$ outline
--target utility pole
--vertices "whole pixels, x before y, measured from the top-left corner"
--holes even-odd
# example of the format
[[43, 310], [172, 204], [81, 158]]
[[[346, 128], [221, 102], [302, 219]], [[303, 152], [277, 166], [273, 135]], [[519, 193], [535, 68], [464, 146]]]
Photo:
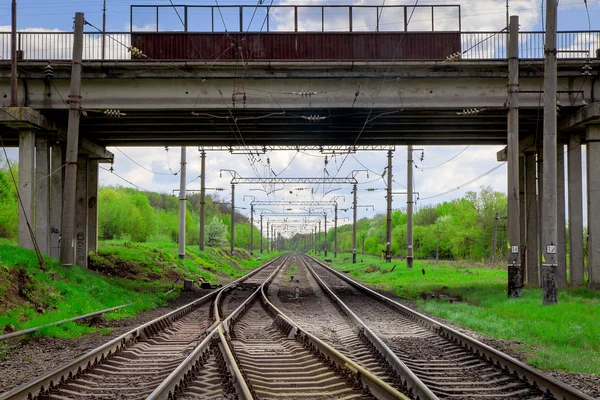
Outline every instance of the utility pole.
[[334, 207], [334, 259], [337, 258], [338, 248], [337, 232], [338, 212], [338, 208], [337, 201]]
[[[267, 221], [266, 232], [267, 251], [268, 253], [270, 250], [270, 240], [269, 235], [270, 231], [269, 226], [269, 221]], [[261, 217], [262, 219], [262, 214]]]
[[[508, 185], [507, 189], [508, 197], [508, 235], [509, 249], [507, 258], [508, 266], [508, 283], [507, 292], [509, 298], [520, 298], [522, 293], [521, 274], [520, 239], [520, 212], [519, 195], [520, 191], [519, 172], [519, 105], [518, 101], [519, 73], [519, 16], [510, 16], [509, 64], [508, 103], [508, 117], [507, 154], [508, 168], [507, 177]], [[508, 12], [508, 0], [507, 1], [507, 14]]]
[[11, 28], [11, 98], [10, 103], [11, 107], [18, 107], [18, 92], [17, 87], [18, 83], [17, 74], [17, 55], [18, 51], [17, 46], [17, 4], [16, 0], [12, 0], [12, 4], [11, 9], [12, 13]]
[[179, 258], [184, 260], [185, 256], [186, 232], [186, 163], [186, 147], [182, 145], [181, 150], [180, 184], [179, 199]]
[[407, 268], [413, 268], [413, 146], [408, 144], [407, 155], [407, 258], [406, 260], [407, 264]]
[[557, 0], [546, 0], [546, 19], [544, 79], [544, 109], [543, 150], [544, 157], [543, 170], [543, 187], [542, 220], [543, 228], [541, 232], [542, 244], [541, 254], [542, 262], [541, 266], [542, 280], [543, 304], [557, 304], [557, 286], [556, 282], [557, 258], [557, 162], [557, 112], [556, 108], [557, 82], [556, 44], [557, 30]]
[[255, 205], [251, 204], [250, 209], [251, 218], [250, 219], [250, 253], [252, 256], [253, 252], [253, 229], [254, 217], [253, 219], [254, 213], [254, 206]]
[[83, 37], [84, 17], [84, 13], [76, 13], [75, 18], [75, 23], [73, 47], [73, 54], [69, 101], [69, 113], [67, 139], [67, 148], [65, 158], [65, 173], [63, 195], [62, 224], [62, 230], [60, 260], [64, 264], [73, 264], [74, 260], [74, 249], [73, 245], [75, 228], [76, 186], [79, 134], [79, 127], [81, 107], [81, 79], [83, 44]]
[[355, 182], [353, 185], [353, 236], [352, 240], [353, 256], [353, 264], [356, 264], [357, 260], [357, 248], [356, 250], [357, 244], [357, 185]]
[[317, 232], [317, 228], [315, 225], [314, 230], [314, 250], [315, 254], [317, 254], [318, 244]]
[[321, 234], [321, 222], [319, 219], [318, 224], [318, 233], [317, 244], [318, 242], [317, 248], [319, 256], [320, 254], [320, 250], [319, 246], [321, 239], [322, 235]]
[[205, 251], [205, 207], [206, 203], [205, 198], [205, 194], [206, 190], [205, 183], [206, 172], [205, 165], [206, 154], [205, 151], [201, 151], [201, 163], [200, 182], [201, 186], [200, 193], [200, 215], [199, 217], [200, 221], [199, 244], [199, 248], [201, 251]]
[[263, 216], [261, 213], [260, 220], [260, 254], [264, 253], [263, 252]]
[[105, 47], [106, 27], [106, 0], [104, 0], [103, 5], [103, 11], [102, 30], [102, 34], [101, 47], [102, 45], [101, 54], [101, 59], [104, 60], [105, 58]]
[[362, 254], [364, 257], [364, 251], [365, 251], [364, 247], [365, 241], [365, 236], [363, 233], [362, 238]]
[[234, 255], [235, 237], [235, 231], [234, 233], [235, 225], [235, 220], [234, 222], [235, 214], [235, 184], [231, 184], [232, 191], [231, 194], [231, 238], [230, 251], [232, 256]]
[[324, 255], [326, 258], [328, 254], [327, 251], [327, 214], [325, 214], [324, 221]]
[[497, 230], [499, 217], [499, 213], [497, 211], [495, 214], [494, 230], [493, 228], [492, 243], [490, 253], [490, 260], [491, 264], [493, 264], [495, 260], [496, 251], [497, 247]]
[[387, 184], [387, 194], [386, 198], [387, 202], [387, 212], [386, 235], [386, 261], [391, 264], [392, 252], [391, 248], [392, 224], [392, 185], [393, 181], [392, 170], [392, 151], [390, 150], [388, 151]]
[[437, 229], [436, 248], [436, 265], [439, 264], [439, 248], [440, 230], [439, 223], [437, 223]]

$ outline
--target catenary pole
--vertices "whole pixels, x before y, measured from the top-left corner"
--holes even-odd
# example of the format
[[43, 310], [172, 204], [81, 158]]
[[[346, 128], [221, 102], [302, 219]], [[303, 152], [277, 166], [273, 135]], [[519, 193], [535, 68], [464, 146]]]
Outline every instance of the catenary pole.
[[201, 161], [200, 184], [200, 215], [199, 217], [200, 221], [199, 244], [199, 249], [203, 251], [205, 248], [205, 209], [206, 201], [205, 197], [206, 191], [205, 181], [206, 175], [206, 170], [205, 165], [206, 155], [205, 151], [201, 151]]
[[186, 147], [182, 145], [181, 150], [180, 182], [179, 201], [179, 240], [178, 253], [180, 260], [185, 258], [186, 230], [186, 203], [187, 199], [186, 192]]
[[18, 107], [18, 92], [17, 87], [18, 83], [17, 74], [17, 51], [18, 53], [17, 44], [17, 4], [16, 0], [12, 0], [11, 11], [11, 55], [11, 96], [10, 103], [11, 107]]
[[413, 146], [408, 144], [407, 155], [407, 261], [407, 268], [413, 268]]
[[353, 255], [352, 257], [354, 265], [357, 261], [357, 184], [353, 184], [353, 226], [352, 247]]
[[338, 250], [337, 230], [338, 216], [338, 206], [337, 201], [334, 207], [334, 260], [337, 256]]
[[507, 258], [508, 266], [508, 284], [507, 293], [509, 298], [517, 298], [521, 297], [522, 288], [521, 279], [520, 234], [520, 224], [519, 195], [520, 191], [519, 172], [519, 105], [518, 101], [519, 75], [519, 16], [510, 16], [509, 59], [508, 110], [507, 155], [508, 167], [507, 180], [508, 186], [507, 190], [508, 196], [508, 236], [509, 246]]
[[81, 107], [81, 80], [83, 45], [83, 37], [84, 17], [84, 13], [76, 13], [75, 18], [75, 24], [73, 44], [73, 51], [69, 100], [69, 109], [67, 139], [67, 146], [65, 158], [65, 173], [63, 195], [62, 226], [60, 261], [64, 264], [74, 264], [74, 246], [73, 246], [75, 227], [75, 218], [74, 211], [76, 207], [76, 185], [79, 137], [79, 127]]
[[231, 195], [231, 238], [230, 251], [232, 256], [234, 255], [235, 241], [235, 220], [234, 222], [235, 214], [235, 184], [232, 184], [231, 187], [232, 190]]
[[392, 253], [391, 247], [392, 225], [392, 184], [393, 180], [392, 171], [392, 152], [390, 149], [388, 152], [387, 185], [387, 194], [386, 198], [387, 202], [386, 235], [386, 261], [391, 263]]
[[544, 109], [543, 150], [544, 159], [543, 168], [543, 192], [541, 244], [542, 264], [541, 262], [543, 305], [557, 304], [557, 293], [556, 274], [558, 257], [557, 256], [557, 134], [557, 67], [556, 62], [557, 0], [546, 0], [546, 19], [544, 81]]

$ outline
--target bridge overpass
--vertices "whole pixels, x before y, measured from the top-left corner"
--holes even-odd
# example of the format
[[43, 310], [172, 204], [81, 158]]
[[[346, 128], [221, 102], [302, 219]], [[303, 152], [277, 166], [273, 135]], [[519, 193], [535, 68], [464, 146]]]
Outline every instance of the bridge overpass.
[[[232, 56], [194, 59], [187, 51], [180, 59], [162, 56], [170, 44], [179, 42], [194, 46], [198, 39], [186, 33], [177, 33], [164, 45], [155, 34], [137, 42], [149, 44], [148, 50], [132, 46], [136, 35], [129, 33], [128, 39], [115, 40], [120, 33], [108, 34], [115, 42], [108, 58], [98, 59], [96, 52], [82, 61], [80, 143], [77, 182], [77, 210], [68, 211], [76, 219], [75, 258], [78, 264], [87, 265], [87, 252], [97, 249], [97, 209], [96, 205], [98, 164], [113, 159], [106, 146], [197, 146], [201, 147], [322, 146], [376, 147], [401, 145], [506, 144], [509, 90], [518, 90], [519, 182], [521, 240], [527, 282], [539, 286], [538, 234], [541, 185], [543, 114], [543, 60], [526, 46], [537, 33], [521, 32], [519, 40], [518, 84], [510, 84], [505, 33], [490, 33], [489, 38], [504, 37], [496, 46], [501, 51], [478, 51], [464, 47], [464, 33], [458, 32], [458, 51], [447, 55], [437, 48], [434, 59], [415, 60], [408, 56], [394, 57], [385, 54], [366, 58], [353, 52], [355, 59], [338, 59], [322, 51], [315, 60], [290, 52], [284, 58], [246, 57], [241, 39], [227, 44], [231, 36], [225, 33], [209, 33], [221, 37]], [[67, 127], [72, 63], [59, 53], [53, 61], [49, 54], [24, 51], [22, 60], [18, 62], [18, 107], [9, 107], [10, 74], [9, 61], [0, 61], [0, 129], [5, 146], [20, 146], [20, 189], [27, 210], [20, 219], [19, 243], [27, 248], [33, 246], [26, 229], [25, 214], [33, 220], [34, 195], [37, 191], [36, 238], [43, 251], [57, 257], [61, 230], [62, 176], [54, 174], [47, 185], [40, 179], [63, 165]], [[559, 109], [558, 155], [559, 193], [559, 230], [565, 231], [564, 179], [568, 180], [571, 284], [583, 282], [583, 237], [581, 145], [587, 146], [588, 258], [590, 284], [600, 285], [600, 220], [593, 217], [600, 214], [600, 60], [597, 53], [600, 33], [589, 34], [584, 50], [566, 50], [558, 64], [558, 96], [554, 101]], [[387, 33], [375, 32], [370, 40], [374, 46], [394, 46]], [[318, 35], [321, 50], [340, 39], [324, 31]], [[247, 33], [254, 46], [261, 35], [276, 44], [281, 33], [258, 33], [254, 39]], [[559, 235], [559, 252], [565, 253], [566, 237]], [[411, 40], [397, 33], [397, 48]], [[559, 284], [566, 285], [565, 259]], [[294, 32], [297, 41], [305, 39], [304, 33]], [[504, 151], [498, 161], [510, 159]], [[569, 167], [565, 178], [564, 163]]]

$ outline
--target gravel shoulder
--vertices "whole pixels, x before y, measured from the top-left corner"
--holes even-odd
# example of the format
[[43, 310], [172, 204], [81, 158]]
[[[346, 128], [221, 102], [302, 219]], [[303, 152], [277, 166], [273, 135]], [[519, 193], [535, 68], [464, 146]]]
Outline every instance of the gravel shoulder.
[[68, 339], [41, 337], [24, 337], [0, 342], [0, 394], [5, 392], [57, 368], [132, 329], [180, 307], [209, 293], [209, 290], [196, 290], [192, 292], [183, 292], [175, 299], [170, 301], [167, 305], [151, 310], [142, 312], [132, 318], [116, 321], [98, 320], [94, 325], [100, 328], [111, 328], [109, 335], [103, 335], [98, 332], [78, 338]]
[[[359, 281], [349, 274], [345, 275], [355, 281], [377, 292], [441, 323], [478, 340], [526, 364], [527, 364], [527, 354], [522, 349], [529, 346], [517, 341], [506, 340], [491, 338], [466, 328], [456, 325], [451, 322], [433, 315], [428, 314], [418, 309], [415, 303], [397, 295], [393, 292], [374, 287]], [[582, 392], [600, 400], [600, 375], [567, 372], [563, 371], [546, 370], [542, 372], [579, 390]]]

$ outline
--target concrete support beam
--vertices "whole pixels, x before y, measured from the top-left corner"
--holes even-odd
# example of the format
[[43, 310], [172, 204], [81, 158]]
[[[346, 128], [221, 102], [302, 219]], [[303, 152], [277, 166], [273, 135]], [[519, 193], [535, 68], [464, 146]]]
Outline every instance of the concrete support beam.
[[98, 189], [99, 161], [96, 159], [89, 159], [88, 166], [88, 198], [87, 202], [88, 208], [88, 252], [98, 252]]
[[566, 232], [565, 187], [565, 181], [564, 170], [565, 166], [564, 161], [564, 146], [562, 143], [558, 143], [557, 148], [557, 240], [558, 264], [556, 272], [556, 283], [558, 288], [563, 288], [567, 286], [566, 242]]
[[[543, 225], [542, 227], [543, 217], [543, 166], [544, 165], [543, 158], [543, 149], [540, 147], [537, 152], [537, 187], [538, 193], [537, 198], [538, 202], [537, 206], [538, 214], [538, 218], [537, 243], [538, 263], [539, 263], [541, 259], [542, 237]], [[538, 274], [541, 275], [541, 267], [542, 266], [538, 265]], [[541, 288], [541, 276], [540, 276], [538, 284]]]
[[31, 129], [19, 129], [19, 155], [18, 188], [20, 196], [20, 203], [18, 209], [18, 245], [25, 248], [32, 249], [34, 248], [31, 235], [34, 225], [34, 168], [35, 146], [35, 135]]
[[38, 136], [35, 138], [36, 154], [36, 185], [35, 206], [36, 212], [35, 223], [36, 241], [40, 251], [44, 254], [50, 254], [50, 160], [50, 148], [48, 144], [48, 139], [44, 137]]
[[526, 190], [526, 225], [527, 223], [526, 233], [527, 237], [526, 242], [527, 255], [526, 260], [527, 265], [526, 270], [526, 282], [530, 285], [535, 286], [539, 286], [538, 261], [538, 205], [536, 191], [536, 157], [535, 153], [525, 153], [525, 168]]
[[581, 141], [580, 134], [574, 134], [570, 136], [567, 155], [568, 167], [568, 193], [569, 237], [569, 250], [570, 282], [572, 286], [582, 285], [584, 278], [584, 249], [583, 226], [583, 195]]
[[77, 164], [76, 187], [75, 228], [75, 263], [80, 266], [87, 268], [88, 254], [88, 242], [87, 238], [88, 234], [88, 155], [79, 155]]
[[51, 193], [50, 241], [50, 256], [54, 258], [60, 258], [60, 240], [62, 219], [63, 183], [64, 169], [62, 169], [64, 162], [63, 149], [60, 145], [52, 146], [51, 155], [51, 170], [56, 172], [50, 177]]
[[587, 151], [587, 185], [588, 225], [588, 274], [590, 287], [596, 287], [600, 288], [600, 218], [598, 217], [600, 214], [600, 125], [589, 125], [586, 129]]

